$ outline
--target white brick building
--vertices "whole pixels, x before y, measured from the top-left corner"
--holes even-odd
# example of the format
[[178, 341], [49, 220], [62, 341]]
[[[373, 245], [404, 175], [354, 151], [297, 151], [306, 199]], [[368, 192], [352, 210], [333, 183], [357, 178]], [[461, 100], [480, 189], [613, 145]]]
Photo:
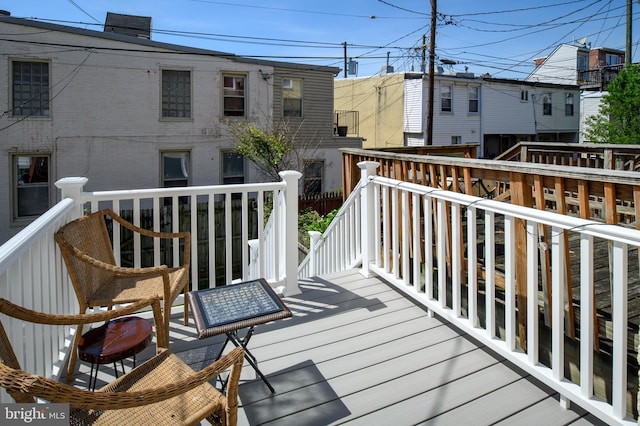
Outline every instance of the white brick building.
[[0, 173], [0, 185], [7, 190], [0, 192], [0, 243], [5, 241], [56, 201], [59, 196], [53, 184], [59, 178], [69, 176], [87, 176], [87, 191], [187, 185], [250, 182], [262, 179], [247, 161], [232, 152], [234, 144], [227, 130], [227, 120], [250, 120], [265, 124], [286, 120], [301, 145], [314, 148], [303, 154], [304, 158], [321, 166], [323, 192], [341, 187], [341, 161], [337, 148], [341, 146], [360, 146], [360, 142], [333, 136], [333, 80], [338, 68], [248, 59], [225, 53], [168, 44], [122, 34], [87, 30], [0, 15], [0, 43], [3, 60], [0, 69], [0, 96], [5, 106], [0, 121], [0, 162], [6, 173]]

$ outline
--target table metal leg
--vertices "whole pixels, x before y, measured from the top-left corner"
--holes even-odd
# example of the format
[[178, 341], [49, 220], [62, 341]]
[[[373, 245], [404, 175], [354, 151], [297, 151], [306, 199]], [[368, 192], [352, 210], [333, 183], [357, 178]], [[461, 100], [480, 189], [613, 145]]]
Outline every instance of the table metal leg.
[[268, 380], [260, 370], [258, 367], [256, 357], [248, 350], [247, 346], [251, 337], [253, 333], [253, 326], [248, 331], [244, 338], [240, 338], [236, 332], [227, 333], [229, 340], [237, 347], [242, 347], [244, 351], [245, 358], [253, 368], [269, 389], [270, 389], [271, 393], [275, 393], [275, 390]]
[[[272, 393], [275, 393], [275, 390], [266, 377], [260, 370], [257, 364], [257, 360], [247, 347], [250, 339], [253, 333], [254, 327], [250, 327], [244, 337], [240, 337], [236, 331], [226, 333], [227, 337], [218, 355], [217, 359], [220, 358], [229, 341], [230, 341], [237, 347], [242, 347], [243, 349], [245, 358]], [[226, 387], [227, 381], [222, 381], [222, 392]]]

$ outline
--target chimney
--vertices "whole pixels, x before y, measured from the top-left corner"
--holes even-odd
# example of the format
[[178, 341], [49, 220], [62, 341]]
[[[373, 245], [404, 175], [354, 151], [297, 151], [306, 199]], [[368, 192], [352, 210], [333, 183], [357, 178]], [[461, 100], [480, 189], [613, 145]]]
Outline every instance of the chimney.
[[151, 17], [129, 15], [107, 12], [107, 14], [104, 26], [104, 32], [107, 32], [126, 35], [134, 37], [149, 39], [151, 38]]
[[535, 67], [536, 68], [537, 68], [548, 58], [544, 57], [542, 58], [538, 58], [534, 59]]

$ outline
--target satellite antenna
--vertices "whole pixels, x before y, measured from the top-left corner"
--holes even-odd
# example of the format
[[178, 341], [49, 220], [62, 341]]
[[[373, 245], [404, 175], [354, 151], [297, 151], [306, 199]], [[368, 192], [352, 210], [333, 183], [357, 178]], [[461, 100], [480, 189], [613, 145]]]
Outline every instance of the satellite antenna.
[[582, 46], [584, 47], [586, 46], [587, 36], [584, 37], [577, 41], [577, 43]]

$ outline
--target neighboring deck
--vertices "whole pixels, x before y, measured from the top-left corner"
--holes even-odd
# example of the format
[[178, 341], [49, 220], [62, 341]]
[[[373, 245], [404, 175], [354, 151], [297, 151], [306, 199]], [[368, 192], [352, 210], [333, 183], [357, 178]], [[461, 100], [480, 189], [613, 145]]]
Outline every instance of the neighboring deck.
[[[249, 347], [259, 360], [259, 366], [277, 390], [273, 396], [247, 363], [244, 367], [239, 391], [240, 401], [239, 425], [275, 424], [308, 425], [349, 424], [377, 425], [381, 424], [408, 425], [423, 423], [456, 424], [595, 424], [599, 421], [573, 404], [568, 411], [560, 407], [557, 394], [456, 329], [436, 318], [430, 318], [426, 312], [377, 278], [364, 279], [355, 269], [345, 273], [301, 281], [302, 294], [284, 300], [295, 314], [293, 318], [257, 327]], [[171, 330], [171, 348], [196, 369], [211, 362], [217, 353], [223, 339], [196, 340], [193, 325], [185, 328], [176, 314]], [[82, 364], [75, 384], [81, 387], [86, 383], [89, 366]], [[154, 349], [148, 348], [137, 359], [151, 355]], [[108, 373], [114, 370], [102, 365], [101, 373]]]

